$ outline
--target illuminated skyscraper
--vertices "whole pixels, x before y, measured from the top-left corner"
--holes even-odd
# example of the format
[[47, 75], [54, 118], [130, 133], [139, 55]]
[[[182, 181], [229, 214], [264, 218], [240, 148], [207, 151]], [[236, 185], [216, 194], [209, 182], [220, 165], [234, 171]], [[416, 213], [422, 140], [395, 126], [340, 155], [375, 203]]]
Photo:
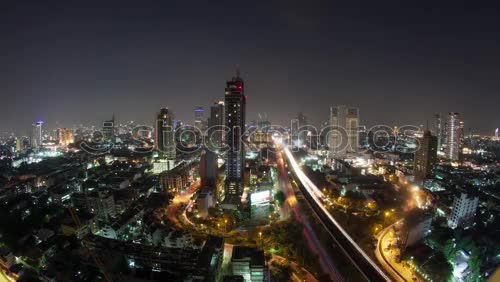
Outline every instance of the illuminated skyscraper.
[[460, 141], [459, 146], [460, 150], [459, 153], [459, 157], [461, 157], [461, 151], [463, 147], [465, 140], [465, 126], [464, 121], [460, 121], [459, 126]]
[[176, 154], [176, 149], [173, 123], [174, 119], [173, 113], [167, 108], [162, 108], [156, 117], [155, 126], [155, 137], [154, 148], [158, 153], [158, 158], [160, 159], [175, 160]]
[[34, 148], [40, 148], [42, 144], [42, 127], [44, 122], [40, 120], [41, 121], [38, 121], [33, 124], [31, 138], [31, 147]]
[[302, 145], [307, 144], [306, 140], [307, 138], [307, 133], [309, 129], [307, 128], [308, 124], [307, 121], [307, 117], [301, 112], [299, 112], [297, 116], [298, 123], [299, 129], [298, 135], [298, 139]]
[[244, 82], [237, 71], [236, 76], [226, 83], [225, 94], [225, 125], [230, 129], [225, 136], [226, 145], [229, 147], [226, 153], [226, 163], [225, 167], [226, 171], [225, 195], [224, 202], [227, 208], [229, 205], [233, 208], [241, 203], [241, 197], [243, 190], [243, 181], [245, 154], [245, 149], [242, 140], [245, 129], [245, 117], [246, 97], [244, 94]]
[[459, 160], [462, 135], [461, 133], [462, 131], [463, 125], [461, 126], [459, 113], [454, 112], [450, 112], [448, 116], [447, 126], [446, 131], [447, 136], [446, 137], [446, 142], [445, 157], [451, 161], [455, 161]]
[[221, 126], [225, 125], [224, 124], [224, 101], [218, 101], [211, 107], [210, 116], [208, 120], [208, 140], [207, 144], [211, 150], [217, 149], [222, 147], [223, 143], [223, 132]]
[[159, 113], [157, 113], [155, 123], [154, 148], [155, 153], [156, 157], [153, 163], [153, 173], [158, 174], [164, 171], [170, 170], [175, 167], [176, 149], [175, 137], [174, 118], [173, 113], [167, 108], [161, 108]]
[[359, 125], [359, 109], [354, 107], [349, 107], [342, 105], [330, 107], [330, 124], [333, 130], [330, 136], [330, 151], [331, 157], [342, 158], [346, 156], [346, 153], [353, 153], [357, 152], [359, 144], [359, 135], [358, 131]]
[[103, 124], [102, 129], [103, 141], [108, 142], [114, 143], [115, 141], [115, 121], [114, 114], [111, 120], [104, 121]]
[[416, 180], [420, 182], [430, 177], [432, 169], [436, 162], [437, 152], [437, 137], [432, 135], [430, 131], [426, 130], [423, 135], [423, 136], [419, 141], [419, 146], [415, 152], [414, 165], [414, 175]]
[[293, 119], [291, 120], [290, 135], [290, 139], [291, 137], [290, 143], [292, 146], [296, 146], [300, 145], [298, 139], [299, 123], [298, 119]]
[[299, 112], [297, 116], [297, 118], [291, 120], [291, 126], [290, 130], [291, 144], [294, 146], [302, 146], [306, 144], [307, 132], [308, 132], [307, 123], [307, 119], [305, 115], [301, 112]]
[[203, 132], [204, 128], [203, 123], [204, 125], [204, 112], [205, 112], [203, 107], [196, 107], [194, 111], [195, 116], [194, 125], [195, 127]]
[[441, 114], [436, 114], [434, 117], [434, 133], [437, 139], [437, 147], [438, 151], [442, 149], [441, 148], [443, 143], [443, 134], [442, 123]]

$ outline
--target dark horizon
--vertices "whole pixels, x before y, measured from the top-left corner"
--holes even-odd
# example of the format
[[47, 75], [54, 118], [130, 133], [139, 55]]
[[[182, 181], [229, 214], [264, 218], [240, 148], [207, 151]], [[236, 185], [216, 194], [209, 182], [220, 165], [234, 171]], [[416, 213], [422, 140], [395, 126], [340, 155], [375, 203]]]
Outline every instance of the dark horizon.
[[289, 126], [289, 121], [302, 111], [314, 125], [327, 120], [329, 105], [342, 104], [359, 107], [361, 125], [423, 125], [437, 113], [460, 112], [467, 128], [473, 128], [479, 133], [492, 135], [500, 120], [497, 110], [499, 104], [500, 22], [498, 3], [489, 3], [490, 7], [446, 1], [431, 4], [388, 1], [366, 4], [362, 6], [333, 4], [328, 1], [301, 2], [297, 1], [275, 1], [260, 3], [239, 3], [232, 1], [213, 3], [166, 3], [154, 1], [108, 1], [101, 3], [94, 1], [61, 2], [53, 5], [27, 2], [4, 4], [0, 12], [0, 34], [3, 40], [0, 46], [0, 96], [2, 103], [0, 131], [13, 131], [24, 135], [34, 120], [43, 119], [49, 127], [68, 127], [74, 124], [98, 124], [115, 114], [118, 121], [134, 120], [142, 123], [153, 124], [155, 114], [162, 107], [168, 106], [179, 120], [193, 122], [195, 106], [204, 106], [207, 118], [212, 102], [223, 99], [225, 82], [233, 77], [237, 65], [246, 84], [248, 121], [257, 120], [258, 113], [267, 114], [271, 122]]

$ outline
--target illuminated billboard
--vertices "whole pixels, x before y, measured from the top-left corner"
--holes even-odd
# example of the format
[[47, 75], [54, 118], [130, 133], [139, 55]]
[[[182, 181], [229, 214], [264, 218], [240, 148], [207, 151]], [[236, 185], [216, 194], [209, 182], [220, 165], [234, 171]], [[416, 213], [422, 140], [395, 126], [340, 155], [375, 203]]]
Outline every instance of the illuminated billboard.
[[269, 203], [271, 200], [271, 191], [269, 190], [263, 190], [265, 191], [261, 191], [253, 193], [252, 193], [250, 197], [251, 203], [253, 205], [260, 205]]

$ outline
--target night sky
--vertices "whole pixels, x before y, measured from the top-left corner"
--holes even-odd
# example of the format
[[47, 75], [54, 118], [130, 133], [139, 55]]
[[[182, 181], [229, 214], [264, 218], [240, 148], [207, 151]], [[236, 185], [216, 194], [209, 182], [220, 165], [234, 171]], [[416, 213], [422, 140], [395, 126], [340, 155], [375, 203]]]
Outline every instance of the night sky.
[[360, 1], [302, 1], [130, 1], [35, 1], [5, 0], [0, 3], [0, 131], [26, 132], [34, 120], [43, 119], [51, 127], [79, 124], [98, 124], [115, 113], [118, 121], [132, 120], [152, 124], [155, 112], [165, 105], [173, 110], [177, 118], [193, 122], [195, 106], [209, 106], [217, 99], [222, 99], [226, 80], [230, 79], [238, 65], [246, 82], [248, 121], [257, 119], [257, 113], [267, 113], [271, 122], [285, 124], [301, 110], [313, 123], [327, 120], [329, 104], [345, 104], [360, 107], [361, 124], [372, 125], [382, 123], [391, 125], [424, 124], [434, 113], [461, 112], [468, 128], [491, 135], [500, 125], [500, 3], [494, 1], [435, 1]]

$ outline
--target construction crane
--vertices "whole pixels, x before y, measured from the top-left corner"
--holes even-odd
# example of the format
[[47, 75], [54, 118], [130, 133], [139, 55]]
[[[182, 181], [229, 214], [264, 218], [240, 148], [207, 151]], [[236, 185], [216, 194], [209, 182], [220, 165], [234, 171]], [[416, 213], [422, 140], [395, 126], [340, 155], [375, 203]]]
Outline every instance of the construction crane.
[[[106, 271], [102, 262], [98, 256], [91, 250], [88, 244], [86, 237], [82, 239], [82, 244], [86, 249], [88, 253], [93, 258], [94, 262], [103, 274], [106, 281], [109, 282], [113, 282], [112, 278], [111, 277]], [[77, 230], [81, 228], [82, 225], [80, 220], [76, 212], [73, 207], [68, 207], [68, 210], [76, 226]]]

